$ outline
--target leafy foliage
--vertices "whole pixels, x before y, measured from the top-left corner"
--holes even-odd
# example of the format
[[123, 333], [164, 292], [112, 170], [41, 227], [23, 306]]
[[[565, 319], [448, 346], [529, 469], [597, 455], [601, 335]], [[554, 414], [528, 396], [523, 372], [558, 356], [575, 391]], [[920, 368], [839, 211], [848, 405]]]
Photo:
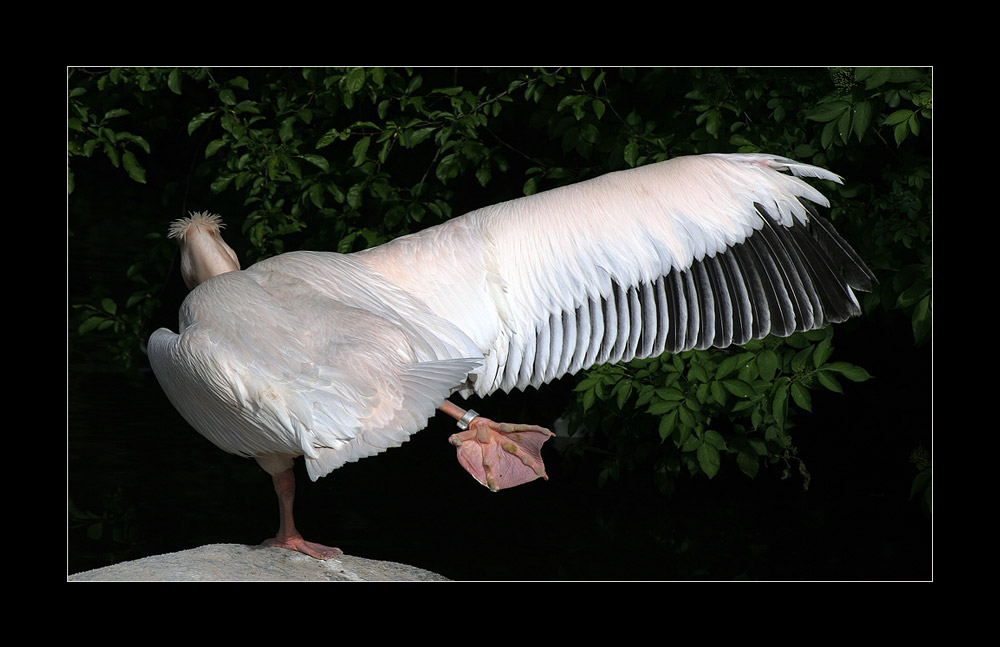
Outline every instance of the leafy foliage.
[[[628, 432], [624, 437], [609, 433], [613, 444], [622, 443], [600, 477], [616, 479], [629, 460], [652, 460], [654, 479], [661, 489], [669, 490], [680, 471], [714, 477], [719, 471], [723, 454], [733, 455], [740, 470], [753, 479], [764, 461], [784, 464], [786, 471], [794, 465], [801, 471], [789, 432], [792, 408], [812, 411], [810, 390], [819, 387], [842, 394], [841, 378], [861, 382], [871, 377], [863, 368], [840, 361], [832, 363], [832, 327], [827, 329], [798, 333], [784, 340], [773, 338], [752, 341], [742, 347], [717, 351], [692, 351], [619, 365], [597, 367], [576, 385], [580, 405], [570, 413], [577, 426], [598, 433], [605, 429], [625, 428]], [[674, 451], [664, 451], [659, 445], [672, 444]]]
[[[129, 371], [161, 312], [177, 310], [162, 289], [177, 251], [163, 236], [166, 209], [180, 215], [193, 210], [218, 210], [239, 233], [228, 235], [245, 265], [288, 249], [359, 250], [448, 219], [470, 209], [621, 169], [691, 153], [765, 151], [832, 168], [848, 179], [845, 185], [822, 184], [833, 205], [829, 216], [875, 270], [882, 283], [863, 303], [870, 316], [909, 318], [916, 344], [927, 343], [931, 335], [930, 194], [929, 134], [933, 101], [927, 70], [867, 68], [805, 69], [408, 69], [404, 68], [210, 69], [71, 70], [69, 89], [69, 175], [73, 312], [72, 359], [78, 365], [118, 366]], [[712, 477], [732, 463], [750, 478], [770, 463], [805, 475], [790, 433], [801, 412], [809, 412], [816, 388], [841, 393], [846, 383], [870, 379], [865, 369], [833, 359], [833, 331], [829, 329], [722, 350], [696, 351], [595, 369], [580, 377], [567, 418], [573, 430], [586, 430], [584, 445], [607, 455], [601, 479], [612, 480], [631, 470], [650, 473], [665, 492], [682, 472]], [[127, 257], [73, 284], [77, 261], [111, 237]]]

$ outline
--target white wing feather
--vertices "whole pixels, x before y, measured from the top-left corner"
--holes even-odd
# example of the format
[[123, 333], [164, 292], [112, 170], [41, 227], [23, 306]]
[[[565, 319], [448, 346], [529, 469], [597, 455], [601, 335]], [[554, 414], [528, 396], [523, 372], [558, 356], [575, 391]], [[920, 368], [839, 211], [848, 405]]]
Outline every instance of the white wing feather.
[[[767, 227], [805, 227], [813, 217], [802, 200], [828, 206], [826, 198], [810, 185], [782, 171], [840, 182], [840, 178], [826, 170], [768, 155], [704, 155], [677, 159], [617, 173], [478, 210], [446, 223], [353, 255], [470, 335], [486, 359], [470, 389], [481, 395], [539, 384], [592, 365], [711, 345], [723, 346], [772, 333], [781, 334], [838, 320], [837, 314], [817, 312], [817, 298], [801, 312], [785, 312], [795, 299], [803, 299], [809, 290], [785, 286], [781, 280], [755, 295], [773, 268], [739, 267], [739, 257], [722, 262], [725, 255]], [[844, 299], [854, 301], [850, 286], [842, 286]], [[770, 310], [759, 302], [767, 296], [776, 301]], [[809, 269], [791, 282], [812, 280]]]

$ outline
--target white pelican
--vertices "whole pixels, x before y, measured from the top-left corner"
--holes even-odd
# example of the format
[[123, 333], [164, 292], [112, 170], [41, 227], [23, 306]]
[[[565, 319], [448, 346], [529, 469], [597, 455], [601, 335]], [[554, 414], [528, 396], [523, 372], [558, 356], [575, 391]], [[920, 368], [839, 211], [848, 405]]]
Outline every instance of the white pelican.
[[254, 458], [273, 478], [282, 520], [276, 537], [265, 542], [327, 560], [341, 550], [305, 541], [294, 527], [292, 461], [302, 455], [312, 481], [345, 464], [401, 444], [439, 409], [457, 419], [462, 432], [450, 437], [463, 467], [493, 491], [546, 476], [540, 448], [552, 433], [539, 426], [496, 423], [446, 400], [453, 392], [480, 394], [538, 385], [594, 365], [687, 350], [743, 344], [751, 339], [820, 327], [861, 313], [853, 290], [870, 290], [874, 275], [810, 202], [829, 207], [826, 198], [799, 176], [842, 181], [824, 169], [767, 154], [713, 154], [673, 159], [490, 206], [365, 251], [349, 254], [304, 251], [281, 254], [241, 271], [236, 254], [222, 241], [219, 216], [197, 213], [171, 224], [170, 236], [180, 241], [183, 277], [191, 290], [180, 310], [178, 335], [162, 327], [151, 335], [148, 348], [151, 365], [168, 398], [194, 428], [226, 452]]

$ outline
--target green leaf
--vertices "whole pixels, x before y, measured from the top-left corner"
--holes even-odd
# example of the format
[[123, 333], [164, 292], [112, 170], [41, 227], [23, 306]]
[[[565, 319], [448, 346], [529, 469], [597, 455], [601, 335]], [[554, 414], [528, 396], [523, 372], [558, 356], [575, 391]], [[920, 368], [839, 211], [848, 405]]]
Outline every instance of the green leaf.
[[855, 78], [860, 81], [865, 80], [865, 89], [868, 90], [878, 87], [889, 81], [891, 74], [891, 68], [875, 67], [873, 68], [859, 68], [856, 72]]
[[594, 99], [592, 102], [592, 109], [595, 115], [599, 120], [605, 114], [606, 106], [604, 102], [598, 99]]
[[216, 194], [220, 193], [226, 189], [235, 176], [235, 175], [218, 176], [210, 185], [210, 190]]
[[706, 121], [706, 131], [714, 137], [717, 137], [723, 124], [723, 121], [721, 113], [718, 109], [713, 109], [708, 112], [708, 117]]
[[720, 363], [715, 374], [715, 379], [720, 380], [734, 371], [740, 362], [741, 360], [740, 356], [734, 355], [729, 356]]
[[843, 393], [843, 390], [838, 381], [831, 375], [829, 371], [822, 370], [815, 373], [816, 378], [819, 383], [826, 388], [831, 391], [839, 393]]
[[794, 372], [801, 372], [805, 370], [810, 363], [813, 353], [813, 349], [810, 345], [795, 353], [795, 354], [792, 358], [791, 363], [791, 367]]
[[278, 131], [279, 138], [283, 143], [287, 143], [294, 135], [293, 127], [297, 117], [291, 116], [282, 121]]
[[131, 151], [126, 150], [122, 156], [122, 163], [130, 178], [137, 182], [145, 184], [146, 181], [144, 168], [140, 165]]
[[835, 362], [824, 365], [824, 369], [838, 372], [854, 382], [861, 382], [873, 378], [864, 368], [844, 362]]
[[478, 167], [475, 174], [476, 178], [480, 185], [485, 187], [489, 182], [492, 177], [492, 174], [488, 166], [484, 166]]
[[759, 372], [761, 378], [767, 381], [772, 381], [777, 371], [778, 361], [777, 353], [770, 349], [765, 349], [758, 354], [756, 359]]
[[359, 91], [363, 86], [365, 78], [365, 72], [364, 68], [354, 68], [350, 70], [345, 78], [345, 88], [347, 92], [353, 94]]
[[807, 388], [798, 382], [791, 383], [791, 385], [789, 390], [792, 398], [796, 405], [807, 411], [811, 411], [811, 396]]
[[677, 402], [658, 401], [650, 404], [647, 410], [651, 415], [662, 415], [668, 412], [675, 411], [680, 404]]
[[317, 154], [306, 154], [299, 156], [302, 158], [316, 166], [325, 172], [329, 172], [329, 163], [325, 157]]
[[318, 208], [323, 208], [325, 194], [322, 184], [316, 183], [311, 185], [307, 191], [307, 193], [311, 203]]
[[684, 427], [691, 428], [696, 424], [696, 420], [691, 410], [686, 406], [679, 406], [677, 410], [680, 422]]
[[350, 187], [347, 193], [346, 199], [349, 206], [353, 208], [357, 208], [361, 205], [363, 197], [363, 187], [359, 184], [355, 184]]
[[841, 118], [845, 113], [849, 114], [851, 104], [845, 101], [833, 101], [818, 105], [817, 108], [807, 115], [808, 119], [821, 122], [832, 122]]
[[365, 136], [358, 141], [355, 145], [352, 152], [355, 167], [361, 166], [365, 162], [368, 149], [370, 144], [371, 138], [367, 136]]
[[772, 403], [772, 413], [778, 425], [783, 426], [786, 416], [787, 408], [788, 385], [783, 383], [776, 388]]
[[616, 386], [617, 396], [616, 403], [619, 409], [623, 409], [626, 402], [632, 391], [632, 386], [631, 382], [626, 380], [621, 382]]
[[829, 122], [824, 127], [821, 136], [821, 146], [825, 149], [830, 148], [833, 141], [834, 133], [834, 126], [835, 122]]
[[850, 110], [843, 111], [843, 113], [837, 123], [837, 129], [842, 142], [847, 143], [851, 129], [852, 114]]
[[832, 354], [832, 343], [829, 337], [820, 342], [815, 348], [813, 352], [813, 366], [816, 368], [820, 368]]
[[353, 242], [358, 236], [360, 232], [354, 231], [342, 238], [337, 245], [337, 251], [340, 253], [348, 253], [352, 250]]
[[709, 386], [713, 397], [718, 404], [724, 404], [726, 401], [726, 390], [719, 381], [714, 381], [709, 384]]
[[460, 157], [456, 152], [443, 157], [438, 164], [435, 170], [435, 174], [442, 183], [446, 183], [450, 179], [458, 175], [460, 164]]
[[695, 362], [690, 362], [689, 367], [688, 376], [692, 381], [704, 383], [708, 381], [708, 375], [704, 366]]
[[224, 139], [215, 139], [206, 145], [205, 155], [204, 155], [206, 159], [213, 155], [221, 148], [227, 143]]
[[190, 120], [187, 129], [188, 135], [190, 135], [199, 127], [215, 115], [215, 111], [209, 111], [200, 113]]
[[105, 121], [116, 118], [128, 115], [130, 111], [126, 109], [114, 109], [107, 111], [104, 115], [103, 120]]
[[323, 134], [317, 142], [316, 147], [317, 149], [325, 147], [339, 139], [343, 139], [350, 133], [346, 132], [342, 133], [339, 129], [330, 129]]
[[639, 150], [637, 142], [633, 140], [625, 145], [624, 154], [624, 159], [627, 165], [631, 167], [636, 166]]
[[895, 142], [899, 145], [905, 140], [908, 134], [909, 130], [906, 122], [895, 125], [893, 130], [894, 138]]
[[181, 89], [182, 77], [179, 68], [173, 68], [168, 77], [167, 85], [170, 90], [177, 95], [181, 95]]
[[110, 163], [116, 168], [118, 168], [120, 163], [120, 159], [119, 154], [117, 150], [114, 146], [109, 143], [104, 143], [103, 150], [109, 159]]
[[82, 335], [96, 328], [106, 320], [102, 317], [93, 316], [88, 318], [81, 323], [78, 329], [78, 334]]
[[585, 377], [575, 386], [574, 391], [580, 392], [590, 390], [594, 388], [600, 380], [599, 376], [593, 373], [591, 373]]
[[741, 450], [737, 455], [737, 464], [741, 471], [752, 479], [755, 478], [759, 471], [760, 465], [760, 460], [758, 456], [750, 454]]
[[720, 451], [728, 449], [725, 441], [721, 434], [714, 430], [706, 430], [704, 437], [704, 441], [710, 444]]
[[661, 441], [665, 441], [669, 437], [676, 427], [678, 412], [675, 410], [661, 417], [658, 430]]
[[731, 393], [737, 397], [746, 398], [752, 398], [756, 397], [756, 392], [753, 386], [741, 380], [735, 379], [727, 379], [722, 381], [723, 386]]
[[864, 135], [868, 128], [872, 118], [873, 109], [869, 101], [863, 101], [854, 105], [854, 115], [853, 122], [855, 134], [859, 142], [862, 141]]
[[674, 387], [663, 387], [655, 389], [655, 392], [657, 396], [664, 400], [673, 401], [681, 401], [686, 399], [686, 395], [680, 390]]
[[715, 446], [704, 441], [697, 449], [697, 455], [698, 463], [704, 473], [711, 479], [718, 473], [721, 463], [719, 453]]
[[887, 125], [896, 125], [907, 121], [913, 114], [913, 110], [904, 109], [898, 110], [892, 113], [886, 118], [884, 123]]

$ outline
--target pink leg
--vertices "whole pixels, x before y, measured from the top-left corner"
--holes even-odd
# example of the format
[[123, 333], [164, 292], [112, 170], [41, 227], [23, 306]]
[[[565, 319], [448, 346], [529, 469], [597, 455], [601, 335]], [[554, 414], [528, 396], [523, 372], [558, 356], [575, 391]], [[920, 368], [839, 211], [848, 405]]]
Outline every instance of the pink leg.
[[[469, 424], [468, 430], [450, 436], [449, 441], [456, 446], [459, 462], [474, 478], [493, 492], [532, 481], [540, 477], [547, 480], [544, 464], [540, 453], [541, 447], [554, 434], [547, 429], [533, 425], [498, 423], [477, 415]], [[466, 412], [447, 400], [440, 410], [460, 420]]]
[[263, 541], [262, 545], [282, 548], [298, 551], [320, 560], [324, 560], [343, 554], [340, 549], [306, 541], [297, 531], [294, 524], [292, 510], [295, 491], [295, 483], [293, 471], [289, 469], [272, 476], [275, 491], [278, 498], [280, 519], [278, 532], [276, 537]]

